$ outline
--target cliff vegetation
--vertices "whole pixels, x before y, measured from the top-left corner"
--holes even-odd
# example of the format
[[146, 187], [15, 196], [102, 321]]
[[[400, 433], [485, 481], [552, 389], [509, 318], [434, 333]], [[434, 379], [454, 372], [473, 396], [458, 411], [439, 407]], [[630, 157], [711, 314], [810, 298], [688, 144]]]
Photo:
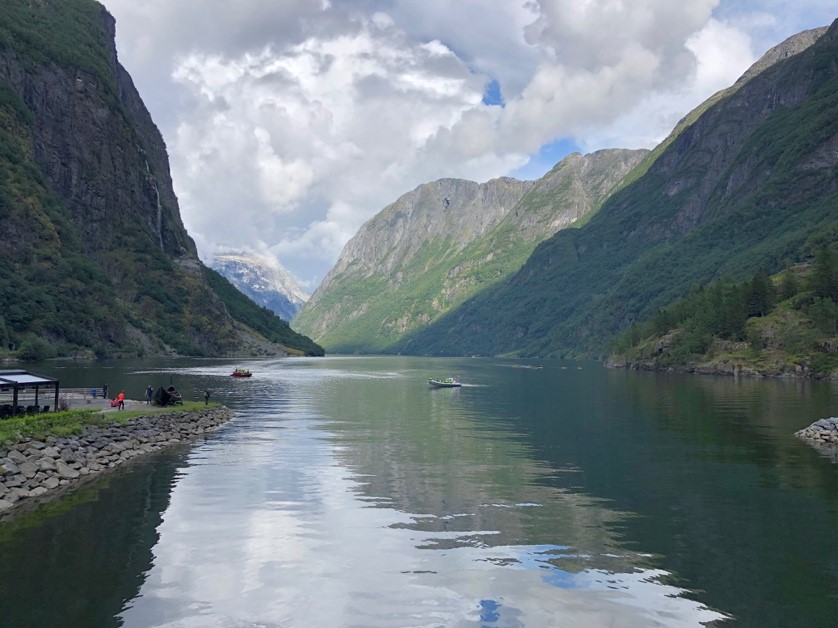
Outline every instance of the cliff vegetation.
[[220, 355], [281, 355], [285, 353], [323, 354], [322, 348], [249, 300], [199, 261], [194, 243], [183, 226], [171, 180], [165, 144], [128, 75], [118, 62], [114, 42], [115, 22], [104, 8], [94, 0], [7, 0], [0, 5], [0, 257], [0, 358], [41, 359], [55, 356]]
[[413, 334], [404, 345], [416, 353], [459, 355], [581, 356], [606, 357], [613, 339], [634, 324], [646, 322], [697, 286], [729, 279], [741, 282], [763, 269], [773, 274], [782, 271], [788, 259], [795, 265], [815, 258], [819, 249], [832, 247], [838, 234], [838, 168], [835, 158], [838, 134], [838, 25], [834, 25], [811, 46], [760, 71], [738, 87], [718, 98], [675, 136], [651, 164], [640, 164], [644, 172], [610, 196], [586, 225], [560, 231], [537, 247], [522, 269], [490, 291], [480, 293], [432, 325]]
[[423, 185], [398, 199], [366, 224], [345, 247], [335, 267], [293, 321], [295, 327], [336, 352], [417, 352], [404, 339], [458, 307], [473, 295], [490, 290], [521, 268], [537, 245], [560, 229], [584, 223], [600, 206], [619, 181], [639, 163], [647, 151], [605, 150], [583, 156], [577, 153], [566, 157], [541, 179], [527, 182], [504, 177], [481, 184], [448, 178]]

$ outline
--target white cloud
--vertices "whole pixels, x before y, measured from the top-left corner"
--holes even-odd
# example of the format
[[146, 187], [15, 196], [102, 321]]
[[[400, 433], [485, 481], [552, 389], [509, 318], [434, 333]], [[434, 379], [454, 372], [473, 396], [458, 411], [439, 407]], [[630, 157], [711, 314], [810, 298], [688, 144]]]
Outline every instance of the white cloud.
[[746, 34], [712, 18], [701, 30], [686, 40], [685, 46], [695, 58], [695, 65], [687, 81], [648, 92], [637, 106], [619, 114], [610, 123], [586, 127], [580, 138], [580, 145], [588, 151], [619, 145], [628, 148], [650, 148], [665, 138], [670, 132], [676, 122], [712, 94], [733, 84], [756, 59], [752, 51], [750, 39]]
[[[831, 2], [808, 0], [793, 4], [766, 0], [736, 3], [731, 0], [588, 0], [463, 0], [452, 4], [447, 0], [393, 0], [282, 2], [207, 0], [104, 0], [117, 19], [118, 50], [167, 141], [184, 222], [205, 256], [218, 246], [272, 251], [302, 280], [315, 285], [333, 263], [343, 245], [366, 219], [418, 184], [445, 176], [482, 180], [503, 175], [525, 164], [543, 145], [567, 136], [587, 148], [653, 146], [684, 114], [715, 91], [732, 83], [763, 50], [794, 32], [782, 32], [784, 24], [795, 24], [795, 30], [822, 24], [805, 22], [826, 14]], [[497, 81], [506, 107], [483, 105], [482, 95], [489, 81]]]

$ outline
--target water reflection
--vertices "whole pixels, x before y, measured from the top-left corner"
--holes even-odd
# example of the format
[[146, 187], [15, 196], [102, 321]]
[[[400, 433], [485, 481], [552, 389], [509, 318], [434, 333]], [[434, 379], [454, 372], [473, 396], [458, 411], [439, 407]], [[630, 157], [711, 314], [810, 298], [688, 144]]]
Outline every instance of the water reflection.
[[[61, 590], [38, 591], [35, 582], [59, 580], [67, 573], [83, 573], [93, 539], [111, 533], [107, 525], [45, 541], [50, 517], [34, 520], [31, 531], [2, 537], [0, 577], [14, 579], [18, 563], [40, 554], [46, 542], [56, 557], [27, 567], [31, 584], [0, 595], [4, 610], [23, 621], [32, 606], [72, 607], [71, 596], [86, 600], [61, 625], [192, 626], [547, 626], [694, 626], [733, 617], [748, 626], [830, 625], [836, 610], [838, 543], [838, 480], [833, 466], [790, 434], [828, 412], [837, 399], [835, 387], [607, 371], [595, 365], [541, 364], [531, 369], [496, 360], [430, 360], [392, 357], [271, 360], [234, 364], [255, 372], [251, 380], [230, 379], [231, 363], [209, 361], [109, 366], [108, 378], [128, 390], [167, 381], [198, 396], [205, 388], [239, 412], [233, 422], [171, 463], [168, 479], [150, 494], [142, 472], [119, 472], [105, 485], [90, 506], [70, 504], [54, 517], [54, 530], [83, 529], [72, 517], [81, 516], [116, 525], [110, 548], [96, 565], [105, 576]], [[459, 373], [462, 389], [430, 390], [428, 373]]]
[[128, 472], [111, 476], [37, 510], [0, 525], [0, 617], [4, 626], [24, 627], [63, 626], [118, 626], [116, 617], [125, 603], [137, 594], [147, 571], [152, 567], [151, 550], [158, 539], [156, 529], [169, 502], [169, 495], [185, 453], [175, 450], [132, 464]]
[[431, 391], [415, 383], [427, 377], [406, 369], [359, 369], [355, 361], [350, 369], [279, 366], [270, 372], [263, 367], [250, 392], [256, 400], [219, 440], [195, 452], [159, 528], [160, 540], [154, 551], [154, 565], [139, 595], [121, 616], [127, 625], [349, 625], [382, 626], [551, 625], [557, 616], [577, 626], [612, 624], [645, 626], [657, 621], [672, 625], [695, 625], [723, 616], [679, 595], [683, 591], [665, 583], [666, 572], [646, 567], [649, 557], [623, 550], [609, 525], [624, 515], [583, 493], [556, 489], [544, 480], [556, 473], [575, 473], [571, 468], [556, 471], [533, 459], [528, 444], [500, 426], [483, 431], [463, 391]]

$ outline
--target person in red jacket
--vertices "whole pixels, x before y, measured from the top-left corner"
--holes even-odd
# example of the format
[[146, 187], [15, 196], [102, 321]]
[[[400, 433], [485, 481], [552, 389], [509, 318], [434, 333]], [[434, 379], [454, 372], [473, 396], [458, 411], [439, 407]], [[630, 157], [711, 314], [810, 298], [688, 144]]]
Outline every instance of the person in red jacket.
[[123, 391], [120, 391], [117, 396], [118, 406], [119, 411], [124, 409], [124, 407], [125, 395]]

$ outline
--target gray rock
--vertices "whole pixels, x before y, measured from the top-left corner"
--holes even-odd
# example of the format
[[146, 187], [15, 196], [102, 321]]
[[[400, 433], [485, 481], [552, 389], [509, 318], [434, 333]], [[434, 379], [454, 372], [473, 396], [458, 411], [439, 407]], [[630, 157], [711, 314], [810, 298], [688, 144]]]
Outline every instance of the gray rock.
[[37, 465], [33, 462], [29, 462], [27, 461], [20, 465], [20, 474], [27, 479], [36, 477], [34, 476], [38, 471]]
[[44, 449], [41, 453], [41, 457], [58, 458], [60, 455], [59, 450], [56, 448], [51, 446]]
[[54, 476], [48, 478], [42, 482], [41, 486], [49, 490], [56, 489], [59, 485], [59, 479]]
[[74, 450], [68, 447], [66, 447], [61, 450], [60, 455], [61, 460], [68, 463], [74, 462], [78, 459]]
[[19, 464], [27, 462], [27, 457], [17, 450], [11, 450], [8, 455], [7, 458], [13, 462]]
[[38, 468], [44, 471], [55, 471], [56, 467], [56, 464], [54, 459], [50, 457], [45, 457], [38, 460]]
[[64, 461], [60, 459], [56, 461], [56, 470], [59, 476], [63, 479], [75, 479], [79, 477], [79, 472], [67, 465]]
[[0, 464], [3, 467], [5, 475], [13, 475], [19, 473], [19, 467], [9, 458], [5, 458]]
[[[232, 418], [230, 411], [223, 409], [206, 415], [197, 416], [184, 413], [178, 413], [156, 417], [154, 423], [144, 419], [128, 423], [125, 428], [87, 426], [86, 431], [91, 437], [85, 439], [47, 438], [48, 446], [38, 441], [11, 443], [8, 452], [0, 450], [0, 462], [5, 470], [0, 475], [0, 500], [10, 505], [3, 509], [9, 509], [22, 500], [45, 495], [61, 487], [70, 486], [82, 476], [96, 474], [118, 466], [131, 459], [155, 451], [168, 444], [188, 442]], [[97, 445], [80, 445], [83, 440]]]

